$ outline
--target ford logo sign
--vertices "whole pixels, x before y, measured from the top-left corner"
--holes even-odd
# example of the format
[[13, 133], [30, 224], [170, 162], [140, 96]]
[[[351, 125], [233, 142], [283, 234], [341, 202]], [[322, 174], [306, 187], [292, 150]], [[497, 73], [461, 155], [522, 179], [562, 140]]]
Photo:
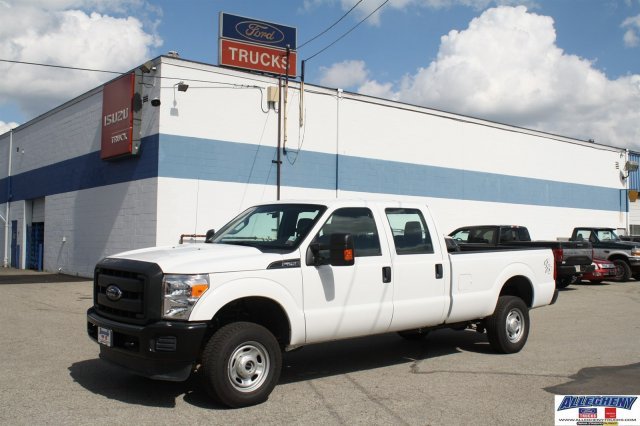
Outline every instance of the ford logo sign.
[[122, 290], [118, 287], [117, 286], [112, 284], [108, 286], [105, 293], [108, 299], [112, 301], [117, 301], [121, 299], [123, 294]]
[[284, 40], [285, 36], [283, 32], [277, 28], [263, 22], [249, 21], [242, 21], [237, 23], [235, 27], [237, 33], [248, 40], [261, 43], [269, 43], [273, 44], [278, 43]]

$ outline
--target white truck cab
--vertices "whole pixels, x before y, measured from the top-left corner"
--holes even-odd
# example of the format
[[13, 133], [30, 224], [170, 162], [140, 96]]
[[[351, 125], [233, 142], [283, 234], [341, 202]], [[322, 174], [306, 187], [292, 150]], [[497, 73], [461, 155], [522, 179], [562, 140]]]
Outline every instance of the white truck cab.
[[107, 257], [96, 265], [94, 281], [94, 304], [87, 314], [88, 335], [100, 344], [100, 357], [138, 374], [157, 379], [186, 380], [194, 369], [200, 369], [210, 395], [231, 408], [252, 405], [265, 401], [279, 379], [282, 351], [320, 342], [395, 331], [407, 339], [422, 339], [431, 328], [470, 327], [486, 332], [491, 346], [500, 353], [518, 352], [526, 344], [529, 328], [528, 310], [556, 302], [554, 259], [551, 249], [514, 249], [450, 253], [426, 206], [400, 202], [334, 200], [330, 201], [278, 202], [250, 207], [201, 244], [141, 249]]

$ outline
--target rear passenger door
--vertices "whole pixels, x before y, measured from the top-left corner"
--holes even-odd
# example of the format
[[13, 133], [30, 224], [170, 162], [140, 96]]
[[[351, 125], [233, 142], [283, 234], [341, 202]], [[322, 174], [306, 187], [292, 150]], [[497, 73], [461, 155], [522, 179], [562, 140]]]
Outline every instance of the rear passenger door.
[[[393, 285], [391, 281], [391, 262], [388, 244], [381, 244], [384, 238], [379, 227], [381, 217], [376, 221], [373, 211], [365, 207], [336, 209], [312, 240], [312, 244], [316, 243], [320, 244], [321, 265], [316, 265], [306, 263], [302, 264], [304, 308], [308, 343], [384, 332], [389, 328], [393, 311]], [[332, 266], [328, 264], [329, 256], [328, 244], [332, 233], [349, 233], [353, 236], [355, 262], [353, 266]]]
[[429, 216], [424, 215], [421, 210], [410, 208], [387, 208], [384, 212], [393, 237], [393, 246], [391, 252], [394, 287], [393, 301], [394, 313], [390, 330], [402, 330], [416, 328], [422, 326], [439, 324], [444, 321], [449, 300], [448, 288], [449, 268], [439, 245], [433, 241], [429, 229], [435, 229]]

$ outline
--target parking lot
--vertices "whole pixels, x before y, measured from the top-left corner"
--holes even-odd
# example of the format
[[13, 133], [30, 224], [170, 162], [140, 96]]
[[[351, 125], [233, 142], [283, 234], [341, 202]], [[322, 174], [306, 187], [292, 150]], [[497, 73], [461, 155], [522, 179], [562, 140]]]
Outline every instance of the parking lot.
[[262, 405], [238, 410], [225, 409], [209, 401], [196, 376], [183, 383], [157, 382], [125, 373], [97, 359], [98, 346], [86, 336], [85, 313], [92, 303], [91, 282], [70, 277], [0, 268], [0, 424], [355, 424], [554, 424], [553, 394], [640, 394], [640, 282], [571, 285], [561, 293], [557, 304], [531, 311], [532, 330], [524, 351], [511, 355], [492, 354], [484, 335], [469, 331], [434, 331], [425, 342], [406, 342], [394, 334], [389, 334], [307, 347], [285, 355], [281, 380], [268, 401]]

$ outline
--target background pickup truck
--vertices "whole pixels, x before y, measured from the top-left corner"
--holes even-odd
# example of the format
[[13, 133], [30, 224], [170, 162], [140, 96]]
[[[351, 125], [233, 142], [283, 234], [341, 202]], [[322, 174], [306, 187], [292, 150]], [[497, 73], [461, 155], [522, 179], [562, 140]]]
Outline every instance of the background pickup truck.
[[640, 243], [631, 241], [622, 241], [613, 228], [583, 227], [577, 227], [572, 231], [571, 241], [589, 241], [593, 247], [594, 257], [608, 260], [616, 265], [616, 281], [628, 281], [631, 276], [637, 280], [640, 279]]
[[523, 226], [505, 225], [482, 225], [480, 226], [468, 226], [456, 229], [449, 234], [459, 245], [462, 251], [467, 251], [490, 247], [544, 247], [552, 249], [556, 265], [556, 288], [565, 288], [583, 274], [594, 271], [592, 263], [593, 254], [591, 244], [584, 241], [532, 241], [527, 228]]
[[138, 374], [157, 379], [184, 381], [197, 368], [211, 397], [228, 406], [241, 407], [265, 401], [279, 379], [283, 351], [310, 344], [386, 332], [397, 332], [406, 339], [421, 339], [429, 330], [442, 327], [486, 332], [491, 347], [502, 354], [521, 351], [529, 334], [529, 310], [553, 303], [557, 296], [553, 255], [550, 249], [522, 249], [448, 253], [445, 241], [425, 206], [394, 202], [324, 201], [315, 203], [275, 203], [251, 207], [208, 238], [208, 243], [136, 250], [104, 258], [95, 268], [93, 306], [87, 312], [87, 334], [99, 344], [101, 358]]

